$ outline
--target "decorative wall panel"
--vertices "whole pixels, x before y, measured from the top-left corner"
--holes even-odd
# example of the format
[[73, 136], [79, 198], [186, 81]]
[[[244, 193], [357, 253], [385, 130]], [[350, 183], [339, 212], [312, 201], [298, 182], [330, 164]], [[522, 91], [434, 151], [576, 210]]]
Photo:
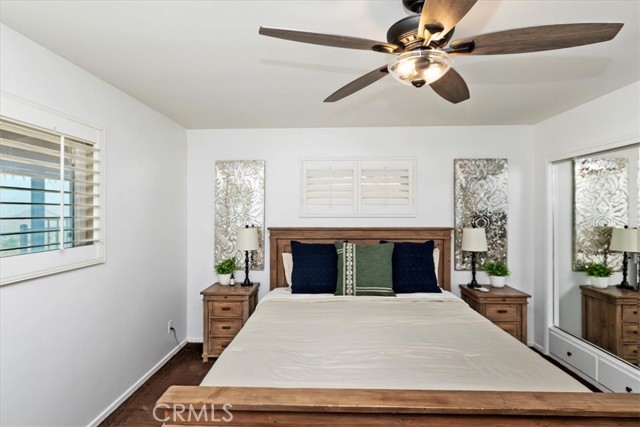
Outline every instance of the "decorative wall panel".
[[236, 257], [239, 265], [244, 266], [244, 253], [236, 250], [236, 238], [237, 230], [249, 224], [258, 228], [260, 248], [252, 253], [250, 269], [255, 270], [264, 270], [264, 225], [265, 161], [258, 160], [240, 161], [216, 161], [215, 192], [215, 262], [228, 258]]
[[507, 172], [508, 168], [507, 159], [456, 159], [454, 162], [455, 232], [454, 253], [456, 270], [471, 270], [470, 254], [461, 250], [463, 228], [472, 226], [485, 228], [488, 248], [487, 253], [478, 253], [477, 264], [482, 265], [486, 259], [507, 261], [507, 223], [508, 205]]
[[622, 254], [613, 252], [608, 255], [607, 250], [611, 235], [611, 228], [622, 228], [629, 223], [628, 170], [628, 158], [586, 158], [574, 161], [574, 222], [573, 265], [574, 272], [584, 270], [585, 265], [591, 262], [605, 263], [617, 270], [621, 268]]

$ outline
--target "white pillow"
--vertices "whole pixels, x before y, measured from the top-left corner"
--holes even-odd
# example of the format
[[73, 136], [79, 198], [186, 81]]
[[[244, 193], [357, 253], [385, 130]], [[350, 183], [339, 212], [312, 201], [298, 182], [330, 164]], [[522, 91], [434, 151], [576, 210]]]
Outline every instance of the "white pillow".
[[291, 280], [293, 265], [292, 253], [284, 253], [283, 251], [282, 255], [284, 270], [286, 282], [289, 287], [291, 287], [292, 279]]
[[435, 275], [438, 282], [439, 287], [440, 285], [438, 277], [439, 253], [440, 254], [439, 248], [435, 247], [433, 251], [433, 256], [435, 272]]

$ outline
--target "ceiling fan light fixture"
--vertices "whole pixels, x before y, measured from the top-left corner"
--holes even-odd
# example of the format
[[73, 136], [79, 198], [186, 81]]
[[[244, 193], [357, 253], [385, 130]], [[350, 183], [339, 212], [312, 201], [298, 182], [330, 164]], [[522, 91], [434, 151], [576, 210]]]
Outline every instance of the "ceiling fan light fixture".
[[445, 52], [438, 50], [432, 50], [426, 49], [406, 52], [394, 57], [388, 66], [388, 71], [395, 79], [401, 83], [417, 87], [421, 87], [426, 84], [430, 84], [441, 78], [451, 67], [452, 61], [449, 55]]

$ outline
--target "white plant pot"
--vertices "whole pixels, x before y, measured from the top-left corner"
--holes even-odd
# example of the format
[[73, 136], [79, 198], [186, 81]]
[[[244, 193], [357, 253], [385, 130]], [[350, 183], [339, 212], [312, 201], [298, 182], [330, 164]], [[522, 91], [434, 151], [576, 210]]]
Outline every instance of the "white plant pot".
[[597, 288], [606, 288], [608, 287], [609, 279], [608, 277], [591, 277], [591, 285]]
[[222, 285], [229, 285], [230, 283], [231, 274], [218, 274], [219, 282]]
[[505, 286], [506, 282], [506, 276], [489, 276], [490, 278], [490, 282], [492, 287], [501, 288]]

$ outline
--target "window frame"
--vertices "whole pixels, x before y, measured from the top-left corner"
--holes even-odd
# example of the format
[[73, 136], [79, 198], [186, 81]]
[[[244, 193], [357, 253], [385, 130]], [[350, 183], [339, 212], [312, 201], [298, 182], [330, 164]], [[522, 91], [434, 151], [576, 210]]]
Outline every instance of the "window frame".
[[0, 101], [2, 108], [0, 114], [2, 118], [19, 125], [38, 128], [75, 139], [79, 139], [91, 143], [97, 151], [97, 159], [100, 165], [99, 174], [96, 174], [95, 181], [101, 187], [96, 199], [98, 238], [93, 244], [89, 245], [2, 257], [0, 257], [0, 286], [6, 285], [26, 280], [103, 263], [105, 262], [105, 158], [104, 154], [105, 134], [104, 128], [68, 116], [51, 109], [2, 91], [0, 95]]
[[[362, 158], [302, 159], [300, 163], [300, 217], [378, 217], [383, 218], [416, 217], [416, 158]], [[364, 184], [363, 170], [374, 168], [387, 167], [392, 170], [398, 169], [399, 164], [407, 168], [408, 174], [408, 195], [406, 209], [383, 209], [381, 204], [376, 211], [375, 206], [365, 201], [363, 186]], [[353, 186], [350, 190], [353, 194], [350, 212], [342, 206], [324, 208], [320, 205], [312, 206], [306, 202], [310, 198], [307, 192], [308, 184], [308, 171], [313, 168], [319, 169], [324, 166], [325, 170], [332, 168], [344, 169], [350, 164], [353, 171]]]

